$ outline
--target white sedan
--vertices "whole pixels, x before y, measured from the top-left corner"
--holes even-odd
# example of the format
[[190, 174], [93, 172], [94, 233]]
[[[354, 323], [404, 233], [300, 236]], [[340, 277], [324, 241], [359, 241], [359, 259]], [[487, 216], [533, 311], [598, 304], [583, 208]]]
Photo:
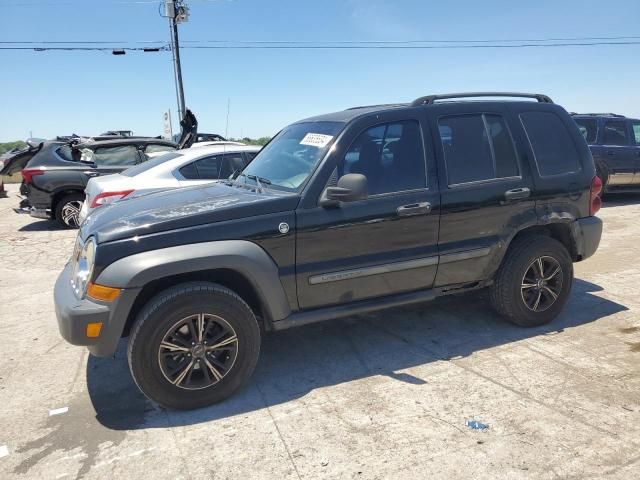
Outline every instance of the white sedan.
[[146, 194], [163, 189], [197, 185], [228, 178], [235, 172], [242, 169], [254, 158], [261, 148], [256, 146], [232, 145], [218, 141], [218, 144], [169, 152], [132, 167], [117, 174], [96, 177], [89, 180], [85, 190], [85, 198], [79, 217], [80, 224], [97, 208], [111, 202]]

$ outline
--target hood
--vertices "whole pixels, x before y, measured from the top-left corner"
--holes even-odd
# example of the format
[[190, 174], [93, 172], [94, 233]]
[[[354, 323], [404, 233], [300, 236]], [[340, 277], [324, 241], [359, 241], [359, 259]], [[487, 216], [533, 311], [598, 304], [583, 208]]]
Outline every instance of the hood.
[[215, 183], [207, 185], [167, 190], [119, 201], [102, 207], [92, 212], [82, 225], [80, 231], [81, 238], [85, 239], [94, 235], [98, 243], [106, 242], [172, 230], [272, 213], [294, 210], [297, 206], [299, 199], [298, 194], [275, 192], [267, 189], [261, 193], [239, 186], [231, 186], [225, 183]]

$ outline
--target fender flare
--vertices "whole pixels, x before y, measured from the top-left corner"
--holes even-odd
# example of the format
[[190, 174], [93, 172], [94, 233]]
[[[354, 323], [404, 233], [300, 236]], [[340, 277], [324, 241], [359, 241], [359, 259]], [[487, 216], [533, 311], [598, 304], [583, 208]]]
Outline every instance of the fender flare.
[[95, 283], [123, 289], [139, 289], [153, 281], [175, 275], [206, 270], [221, 269], [233, 270], [243, 275], [252, 285], [271, 320], [275, 321], [283, 319], [290, 315], [291, 311], [280, 279], [278, 267], [270, 256], [255, 243], [244, 240], [227, 240], [183, 245], [153, 250], [132, 255], [118, 260], [105, 268], [96, 278]]

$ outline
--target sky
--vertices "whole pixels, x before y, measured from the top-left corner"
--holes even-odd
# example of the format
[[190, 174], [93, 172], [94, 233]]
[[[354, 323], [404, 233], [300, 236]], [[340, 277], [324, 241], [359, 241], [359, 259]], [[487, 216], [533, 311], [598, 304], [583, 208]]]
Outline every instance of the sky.
[[[546, 93], [571, 112], [606, 111], [640, 118], [640, 44], [549, 48], [477, 49], [339, 49], [315, 50], [291, 49], [181, 49], [186, 104], [199, 119], [199, 131], [249, 137], [271, 136], [289, 123], [311, 116], [359, 105], [404, 102], [427, 94], [466, 91], [521, 91]], [[503, 0], [188, 0], [190, 20], [178, 28], [185, 47], [191, 41], [326, 41], [506, 40], [579, 37], [640, 36], [640, 0], [547, 0], [525, 1]], [[0, 50], [0, 141], [60, 135], [75, 133], [90, 135], [113, 129], [128, 129], [145, 136], [162, 134], [162, 113], [170, 108], [176, 121], [177, 110], [171, 52], [131, 52], [119, 57], [107, 52], [45, 52]], [[157, 13], [160, 0], [0, 0], [3, 9], [0, 42], [31, 41], [106, 41], [111, 42], [169, 40], [168, 22]]]

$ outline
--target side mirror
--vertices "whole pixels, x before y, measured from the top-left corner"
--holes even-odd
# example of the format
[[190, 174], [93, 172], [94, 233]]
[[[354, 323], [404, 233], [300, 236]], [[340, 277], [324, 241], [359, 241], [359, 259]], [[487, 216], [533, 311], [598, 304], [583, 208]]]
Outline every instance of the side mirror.
[[335, 206], [342, 202], [351, 202], [366, 199], [368, 195], [367, 190], [367, 180], [365, 176], [361, 174], [346, 174], [339, 179], [336, 186], [327, 187], [321, 196], [320, 203], [321, 206]]

